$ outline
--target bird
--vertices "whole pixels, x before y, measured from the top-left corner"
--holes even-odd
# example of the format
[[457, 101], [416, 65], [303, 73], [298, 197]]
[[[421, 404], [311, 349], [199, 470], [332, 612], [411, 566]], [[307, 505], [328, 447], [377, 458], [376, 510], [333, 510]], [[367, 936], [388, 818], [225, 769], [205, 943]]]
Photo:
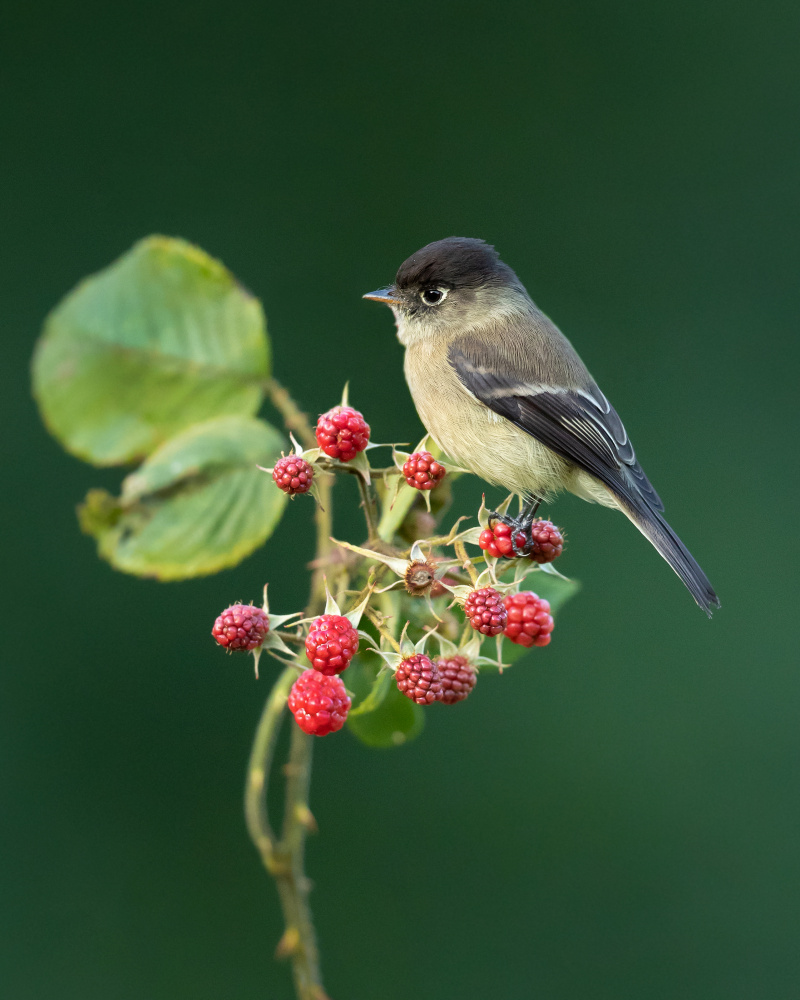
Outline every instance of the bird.
[[638, 461], [623, 423], [564, 334], [536, 305], [517, 276], [490, 244], [476, 238], [450, 237], [427, 244], [400, 264], [393, 284], [362, 296], [388, 305], [394, 314], [398, 339], [405, 349], [404, 372], [416, 409], [428, 433], [446, 456], [491, 484], [500, 486], [523, 499], [520, 517], [491, 514], [527, 536], [539, 505], [566, 490], [585, 500], [620, 510], [656, 548], [709, 617], [721, 603], [703, 570], [663, 516], [664, 505]]

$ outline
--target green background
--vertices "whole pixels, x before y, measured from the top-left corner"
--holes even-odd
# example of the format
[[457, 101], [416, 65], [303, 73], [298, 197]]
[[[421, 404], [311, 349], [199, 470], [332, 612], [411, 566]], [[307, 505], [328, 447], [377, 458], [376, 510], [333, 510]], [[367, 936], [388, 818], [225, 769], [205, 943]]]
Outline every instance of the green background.
[[[308, 850], [328, 990], [334, 998], [728, 999], [797, 997], [800, 974], [797, 595], [798, 127], [797, 3], [301, 4], [198, 3], [19, 5], [3, 17], [1, 238], [4, 627], [0, 700], [2, 994], [10, 1000], [290, 998], [289, 974], [270, 957], [281, 929], [275, 893], [245, 835], [240, 804], [246, 755], [272, 669], [255, 684], [249, 660], [225, 658], [208, 636], [215, 615], [232, 600], [256, 598], [266, 578], [278, 612], [303, 604], [312, 545], [309, 504], [293, 503], [278, 537], [234, 571], [183, 585], [158, 585], [112, 572], [78, 530], [73, 509], [90, 486], [118, 487], [120, 471], [93, 469], [67, 456], [42, 428], [29, 393], [28, 359], [44, 316], [66, 291], [151, 231], [186, 237], [220, 258], [265, 302], [279, 377], [314, 415], [337, 401], [344, 380], [381, 441], [415, 441], [421, 431], [404, 384], [390, 314], [358, 296], [390, 280], [401, 260], [424, 243], [448, 235], [478, 235], [496, 244], [545, 310], [564, 328], [621, 414], [674, 525], [708, 572], [724, 606], [709, 623], [660, 559], [622, 517], [567, 497], [549, 510], [570, 535], [561, 566], [585, 587], [559, 617], [554, 640], [452, 711], [433, 710], [420, 740], [396, 752], [366, 751], [347, 733], [318, 744], [312, 803], [321, 831]], [[472, 511], [480, 484], [462, 487], [458, 512]], [[348, 511], [336, 530], [358, 542], [359, 523]], [[340, 506], [356, 506], [346, 483]]]

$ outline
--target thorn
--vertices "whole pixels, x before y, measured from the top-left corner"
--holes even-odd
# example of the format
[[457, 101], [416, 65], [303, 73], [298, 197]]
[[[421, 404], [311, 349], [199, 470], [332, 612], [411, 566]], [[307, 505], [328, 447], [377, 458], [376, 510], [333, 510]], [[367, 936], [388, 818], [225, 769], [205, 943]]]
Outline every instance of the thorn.
[[295, 815], [298, 822], [310, 833], [318, 833], [318, 826], [314, 816], [308, 806], [304, 804], [298, 804], [295, 809]]
[[299, 930], [294, 925], [286, 928], [275, 949], [275, 959], [285, 959], [299, 952], [301, 940]]

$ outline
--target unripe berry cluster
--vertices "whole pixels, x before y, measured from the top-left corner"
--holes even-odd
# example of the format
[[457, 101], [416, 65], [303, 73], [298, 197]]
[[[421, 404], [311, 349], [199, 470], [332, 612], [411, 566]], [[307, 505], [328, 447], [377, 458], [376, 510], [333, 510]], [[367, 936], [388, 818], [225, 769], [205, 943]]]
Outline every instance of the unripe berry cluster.
[[[502, 595], [511, 588], [500, 580], [502, 569], [490, 564], [480, 577], [468, 558], [464, 564], [476, 582], [471, 590], [447, 576], [447, 590], [437, 578], [437, 565], [449, 562], [438, 555], [425, 554], [416, 541], [404, 566], [399, 553], [385, 556], [375, 549], [375, 556], [395, 571], [412, 597], [434, 598], [450, 591], [460, 593], [467, 622], [482, 637], [504, 637], [525, 648], [550, 644], [553, 624], [549, 603], [531, 591]], [[308, 734], [323, 735], [342, 729], [352, 702], [339, 675], [348, 667], [359, 649], [359, 633], [348, 616], [332, 613], [319, 614], [311, 623], [303, 644], [310, 666], [294, 682], [286, 703], [301, 728]], [[473, 638], [457, 653], [449, 639], [441, 640], [452, 652], [434, 659], [423, 651], [424, 642], [412, 653], [409, 641], [401, 638], [405, 653], [381, 654], [394, 667], [397, 690], [420, 706], [438, 702], [450, 705], [466, 699], [476, 685], [478, 663], [491, 661], [479, 656], [480, 638]], [[490, 515], [489, 526], [479, 533], [478, 544], [487, 555], [496, 559], [526, 559], [541, 564], [552, 562], [563, 550], [563, 534], [552, 522], [538, 518], [525, 527], [503, 515]], [[346, 398], [318, 418], [315, 435], [321, 453], [342, 463], [350, 462], [369, 445], [370, 429], [362, 414], [347, 404]], [[265, 596], [264, 610], [251, 605], [233, 605], [219, 616], [212, 631], [216, 641], [230, 651], [274, 647], [290, 654], [278, 630], [268, 637], [270, 623]], [[309, 460], [316, 461], [318, 452], [301, 453], [280, 457], [271, 471], [274, 483], [290, 497], [311, 490], [316, 470]], [[410, 487], [424, 492], [433, 490], [446, 475], [445, 466], [420, 446], [402, 465], [402, 476]], [[437, 527], [428, 503], [429, 524], [420, 531], [429, 536]], [[534, 568], [521, 565], [515, 570], [520, 580]], [[272, 625], [276, 630], [291, 616], [275, 616]], [[356, 471], [369, 482], [369, 473], [357, 463]], [[287, 641], [301, 642], [300, 635], [282, 634]], [[348, 545], [354, 551], [368, 557], [374, 553]], [[496, 586], [480, 586], [480, 582], [492, 582]]]
[[494, 636], [502, 633], [508, 621], [508, 614], [501, 594], [491, 586], [474, 590], [467, 596], [464, 606], [464, 612], [473, 629], [487, 636]]
[[449, 705], [464, 700], [474, 688], [476, 681], [476, 671], [466, 657], [458, 655], [447, 658], [443, 657], [433, 660], [425, 654], [416, 654], [402, 659], [396, 669], [395, 677], [398, 689], [407, 697], [418, 704], [425, 705], [438, 701]]
[[413, 488], [423, 491], [431, 491], [447, 475], [444, 465], [437, 461], [429, 451], [414, 452], [403, 465], [402, 472], [407, 484]]
[[289, 455], [280, 459], [276, 462], [272, 472], [273, 479], [278, 487], [290, 496], [307, 493], [311, 487], [314, 473], [312, 465], [298, 455]]
[[312, 624], [305, 642], [306, 654], [313, 668], [326, 675], [340, 674], [347, 667], [358, 649], [359, 643], [358, 633], [344, 615], [325, 614], [316, 618]]
[[316, 437], [319, 447], [326, 455], [347, 463], [368, 446], [371, 429], [360, 412], [349, 406], [335, 406], [319, 417], [316, 429]]
[[241, 650], [250, 651], [260, 646], [269, 630], [269, 618], [262, 609], [251, 605], [235, 604], [224, 611], [217, 618], [212, 629], [212, 635], [218, 644], [230, 651]]

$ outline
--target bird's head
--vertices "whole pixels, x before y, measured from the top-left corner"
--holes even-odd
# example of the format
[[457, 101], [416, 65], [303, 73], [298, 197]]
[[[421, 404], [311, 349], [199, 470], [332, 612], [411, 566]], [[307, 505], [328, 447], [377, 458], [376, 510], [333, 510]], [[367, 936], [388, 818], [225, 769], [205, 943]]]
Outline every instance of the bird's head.
[[465, 331], [489, 323], [522, 307], [528, 296], [513, 271], [500, 260], [496, 250], [482, 240], [462, 237], [451, 237], [428, 244], [410, 257], [400, 266], [393, 285], [365, 294], [363, 298], [384, 303], [391, 307], [396, 319], [399, 338], [405, 345], [454, 330]]

